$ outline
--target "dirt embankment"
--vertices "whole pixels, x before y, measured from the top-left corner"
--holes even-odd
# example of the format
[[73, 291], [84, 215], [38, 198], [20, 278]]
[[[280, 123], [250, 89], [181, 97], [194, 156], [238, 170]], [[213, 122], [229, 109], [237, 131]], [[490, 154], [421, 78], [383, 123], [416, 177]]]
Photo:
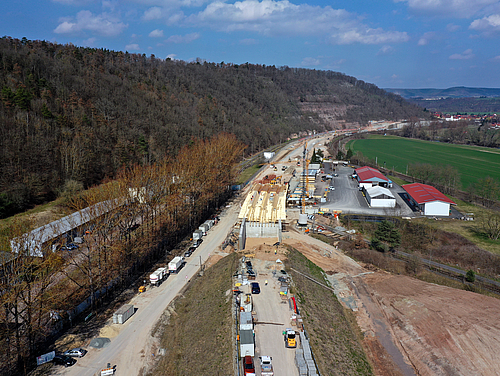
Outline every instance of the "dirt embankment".
[[500, 370], [500, 300], [470, 292], [427, 283], [410, 277], [369, 270], [362, 267], [331, 246], [302, 234], [291, 231], [284, 240], [302, 253], [326, 272], [345, 284], [346, 288], [342, 295], [351, 296], [355, 302], [349, 308], [355, 307], [357, 321], [364, 335], [363, 344], [377, 375], [405, 375], [409, 374], [428, 375], [500, 375]]

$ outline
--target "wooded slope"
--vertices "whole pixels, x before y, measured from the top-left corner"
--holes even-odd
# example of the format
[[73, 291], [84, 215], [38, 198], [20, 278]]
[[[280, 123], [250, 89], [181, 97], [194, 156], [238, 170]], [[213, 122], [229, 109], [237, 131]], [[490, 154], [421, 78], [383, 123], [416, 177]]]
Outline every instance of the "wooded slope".
[[0, 84], [1, 88], [0, 117], [1, 130], [0, 147], [0, 216], [4, 216], [55, 197], [63, 190], [65, 182], [72, 181], [87, 187], [100, 182], [106, 177], [113, 178], [120, 167], [135, 164], [147, 164], [175, 154], [182, 146], [191, 142], [193, 138], [206, 138], [223, 131], [232, 133], [249, 146], [247, 154], [284, 140], [292, 134], [305, 130], [322, 129], [322, 123], [309, 113], [304, 117], [297, 104], [315, 96], [335, 105], [343, 104], [348, 110], [342, 115], [346, 121], [363, 121], [380, 119], [397, 119], [426, 115], [419, 108], [372, 85], [340, 73], [249, 64], [239, 65], [233, 64], [163, 60], [143, 55], [55, 44], [44, 41], [19, 40], [4, 36], [0, 41]]

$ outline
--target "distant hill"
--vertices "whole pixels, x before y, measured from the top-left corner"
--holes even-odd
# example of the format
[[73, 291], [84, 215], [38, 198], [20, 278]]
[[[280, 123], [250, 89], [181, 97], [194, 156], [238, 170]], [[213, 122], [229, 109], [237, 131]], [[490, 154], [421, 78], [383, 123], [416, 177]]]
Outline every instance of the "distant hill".
[[406, 99], [416, 99], [431, 100], [453, 98], [469, 98], [488, 97], [486, 98], [500, 97], [500, 88], [480, 88], [458, 87], [451, 87], [453, 88], [441, 89], [403, 89], [387, 88], [383, 90], [399, 95]]
[[67, 181], [73, 181], [87, 187], [98, 184], [104, 179], [112, 179], [121, 168], [138, 164], [149, 164], [175, 155], [184, 145], [191, 144], [194, 138], [206, 139], [222, 132], [232, 133], [248, 146], [247, 153], [251, 154], [305, 131], [320, 131], [361, 126], [371, 120], [398, 120], [413, 117], [430, 117], [429, 113], [404, 99], [370, 84], [338, 72], [250, 64], [216, 63], [199, 60], [188, 62], [124, 52], [2, 37], [0, 41], [0, 120], [2, 136], [0, 140], [0, 217], [56, 197]]

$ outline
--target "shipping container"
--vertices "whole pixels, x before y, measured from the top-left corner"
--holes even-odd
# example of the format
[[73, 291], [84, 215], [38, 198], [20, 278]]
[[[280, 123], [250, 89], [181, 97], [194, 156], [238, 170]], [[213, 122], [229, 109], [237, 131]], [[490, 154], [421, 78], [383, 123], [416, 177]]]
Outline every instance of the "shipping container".
[[240, 333], [240, 355], [241, 357], [250, 356], [254, 357], [255, 355], [254, 340], [254, 335], [253, 330], [241, 330]]
[[134, 306], [130, 304], [125, 304], [127, 305], [124, 305], [113, 314], [113, 323], [116, 324], [122, 324], [126, 322], [134, 313]]
[[253, 326], [252, 313], [250, 312], [246, 312], [242, 311], [241, 313], [240, 311], [240, 330], [253, 330]]

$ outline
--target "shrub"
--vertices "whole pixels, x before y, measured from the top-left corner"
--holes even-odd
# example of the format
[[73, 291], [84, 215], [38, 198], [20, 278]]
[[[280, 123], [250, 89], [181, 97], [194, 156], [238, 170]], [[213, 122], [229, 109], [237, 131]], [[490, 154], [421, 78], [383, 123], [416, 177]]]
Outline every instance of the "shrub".
[[475, 281], [475, 272], [473, 270], [469, 269], [466, 274], [465, 279], [467, 282], [474, 283]]

